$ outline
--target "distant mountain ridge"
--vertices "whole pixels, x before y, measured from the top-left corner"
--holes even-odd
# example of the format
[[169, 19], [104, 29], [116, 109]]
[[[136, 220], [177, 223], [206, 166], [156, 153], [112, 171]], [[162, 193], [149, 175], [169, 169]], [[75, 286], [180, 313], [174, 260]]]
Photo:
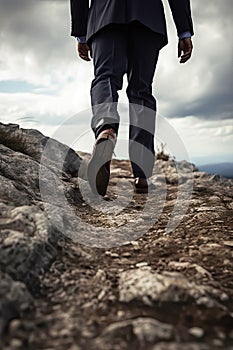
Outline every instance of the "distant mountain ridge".
[[222, 163], [214, 163], [197, 166], [200, 171], [203, 171], [212, 174], [216, 174], [229, 178], [233, 179], [233, 163], [229, 162], [224, 162]]

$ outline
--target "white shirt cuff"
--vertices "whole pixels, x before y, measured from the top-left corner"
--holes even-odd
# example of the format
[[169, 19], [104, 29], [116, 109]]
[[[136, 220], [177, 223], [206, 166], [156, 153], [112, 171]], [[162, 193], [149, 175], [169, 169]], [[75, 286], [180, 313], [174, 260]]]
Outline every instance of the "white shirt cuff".
[[76, 37], [77, 41], [80, 43], [86, 43], [86, 36], [81, 36], [83, 37]]
[[192, 36], [190, 32], [188, 31], [186, 32], [184, 32], [179, 35], [179, 38], [180, 40], [186, 38], [190, 38]]

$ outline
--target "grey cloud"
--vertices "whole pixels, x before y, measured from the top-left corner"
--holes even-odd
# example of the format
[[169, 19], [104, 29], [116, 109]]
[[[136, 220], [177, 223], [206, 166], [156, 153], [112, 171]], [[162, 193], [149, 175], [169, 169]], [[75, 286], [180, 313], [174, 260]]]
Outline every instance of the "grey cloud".
[[[232, 96], [233, 86], [233, 80], [231, 72], [231, 59], [223, 60], [223, 64], [203, 64], [197, 70], [201, 76], [199, 86], [200, 91], [195, 98], [192, 95], [192, 88], [189, 92], [189, 84], [184, 85], [179, 94], [181, 96], [178, 100], [173, 97], [170, 97], [170, 107], [168, 111], [167, 117], [183, 117], [193, 115], [197, 116], [198, 118], [213, 119], [226, 119], [233, 118], [233, 100]], [[204, 89], [202, 87], [201, 81], [204, 85]], [[183, 103], [185, 99], [186, 103]]]
[[[183, 79], [183, 84], [177, 85], [176, 80], [177, 72], [173, 73], [168, 86], [161, 79], [162, 90], [162, 94], [157, 94], [162, 103], [169, 99], [169, 105], [166, 104], [166, 116], [171, 118], [174, 117], [184, 117], [192, 115], [202, 119], [226, 119], [233, 118], [233, 98], [232, 94], [233, 88], [232, 63], [233, 59], [233, 48], [231, 40], [232, 28], [232, 0], [213, 0], [204, 4], [201, 0], [193, 1], [192, 2], [195, 35], [193, 39], [194, 47], [193, 58], [187, 64], [189, 68], [188, 74]], [[198, 91], [191, 86], [195, 78], [198, 80]], [[166, 93], [169, 97], [167, 100]]]
[[192, 10], [195, 21], [196, 22], [205, 22], [210, 20], [213, 19], [216, 21], [225, 22], [229, 20], [231, 21], [233, 12], [232, 7], [232, 0], [213, 0], [206, 2], [202, 3], [204, 2], [201, 0], [191, 0]]
[[[233, 89], [232, 70], [232, 60], [233, 56], [231, 39], [232, 25], [232, 0], [212, 0], [205, 3], [201, 0], [192, 0], [193, 15], [195, 32], [194, 41], [194, 59], [188, 63], [191, 77], [193, 70], [198, 77], [201, 91], [193, 97], [192, 90], [185, 86], [187, 77], [182, 77], [183, 81], [177, 88], [176, 96], [173, 98], [172, 89], [176, 89], [177, 72], [174, 73], [170, 81], [167, 75], [166, 80], [160, 83], [163, 94], [160, 95], [161, 102], [166, 101], [166, 112], [168, 117], [172, 117], [194, 115], [200, 118], [217, 119], [232, 118], [233, 103], [232, 94]], [[72, 50], [70, 34], [70, 9], [68, 0], [0, 0], [0, 50], [9, 50], [9, 55], [20, 55], [32, 52], [36, 60], [37, 67], [54, 66], [68, 64], [74, 57]]]
[[50, 62], [67, 61], [71, 58], [70, 45], [70, 31], [69, 2], [67, 1], [26, 0], [0, 0], [0, 29], [1, 37], [0, 48], [8, 49], [12, 52], [23, 54], [27, 52], [33, 52], [39, 64], [45, 65]]

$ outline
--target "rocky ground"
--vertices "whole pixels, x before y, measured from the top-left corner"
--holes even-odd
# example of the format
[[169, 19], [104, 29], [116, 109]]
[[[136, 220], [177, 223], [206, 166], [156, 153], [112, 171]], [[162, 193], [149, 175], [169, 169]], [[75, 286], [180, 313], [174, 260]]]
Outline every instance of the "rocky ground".
[[0, 125], [0, 338], [1, 349], [114, 350], [192, 350], [233, 349], [233, 275], [232, 271], [233, 251], [232, 219], [233, 199], [233, 181], [200, 172], [192, 165], [186, 162], [157, 160], [152, 180], [157, 189], [148, 195], [133, 195], [129, 161], [113, 160], [110, 184], [107, 197], [100, 200], [90, 196], [85, 179], [85, 162], [73, 151], [54, 140], [50, 141], [50, 148], [46, 150], [48, 139], [37, 131], [20, 129], [17, 125]]

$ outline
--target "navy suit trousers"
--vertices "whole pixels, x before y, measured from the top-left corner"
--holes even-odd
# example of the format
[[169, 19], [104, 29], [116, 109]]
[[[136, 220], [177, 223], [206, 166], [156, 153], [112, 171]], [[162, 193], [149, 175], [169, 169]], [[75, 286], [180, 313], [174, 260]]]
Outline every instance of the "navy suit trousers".
[[129, 155], [134, 176], [135, 177], [149, 178], [152, 174], [154, 162], [154, 141], [156, 110], [156, 101], [152, 93], [152, 84], [161, 44], [164, 38], [139, 22], [135, 21], [128, 24], [111, 24], [103, 28], [93, 36], [90, 47], [94, 65], [94, 79], [91, 85], [91, 100], [93, 116], [92, 117], [91, 125], [96, 137], [105, 129], [111, 127], [118, 131], [119, 122], [120, 118], [117, 110], [118, 94], [118, 90], [122, 89], [124, 74], [127, 74], [128, 85], [126, 91], [129, 102]]

